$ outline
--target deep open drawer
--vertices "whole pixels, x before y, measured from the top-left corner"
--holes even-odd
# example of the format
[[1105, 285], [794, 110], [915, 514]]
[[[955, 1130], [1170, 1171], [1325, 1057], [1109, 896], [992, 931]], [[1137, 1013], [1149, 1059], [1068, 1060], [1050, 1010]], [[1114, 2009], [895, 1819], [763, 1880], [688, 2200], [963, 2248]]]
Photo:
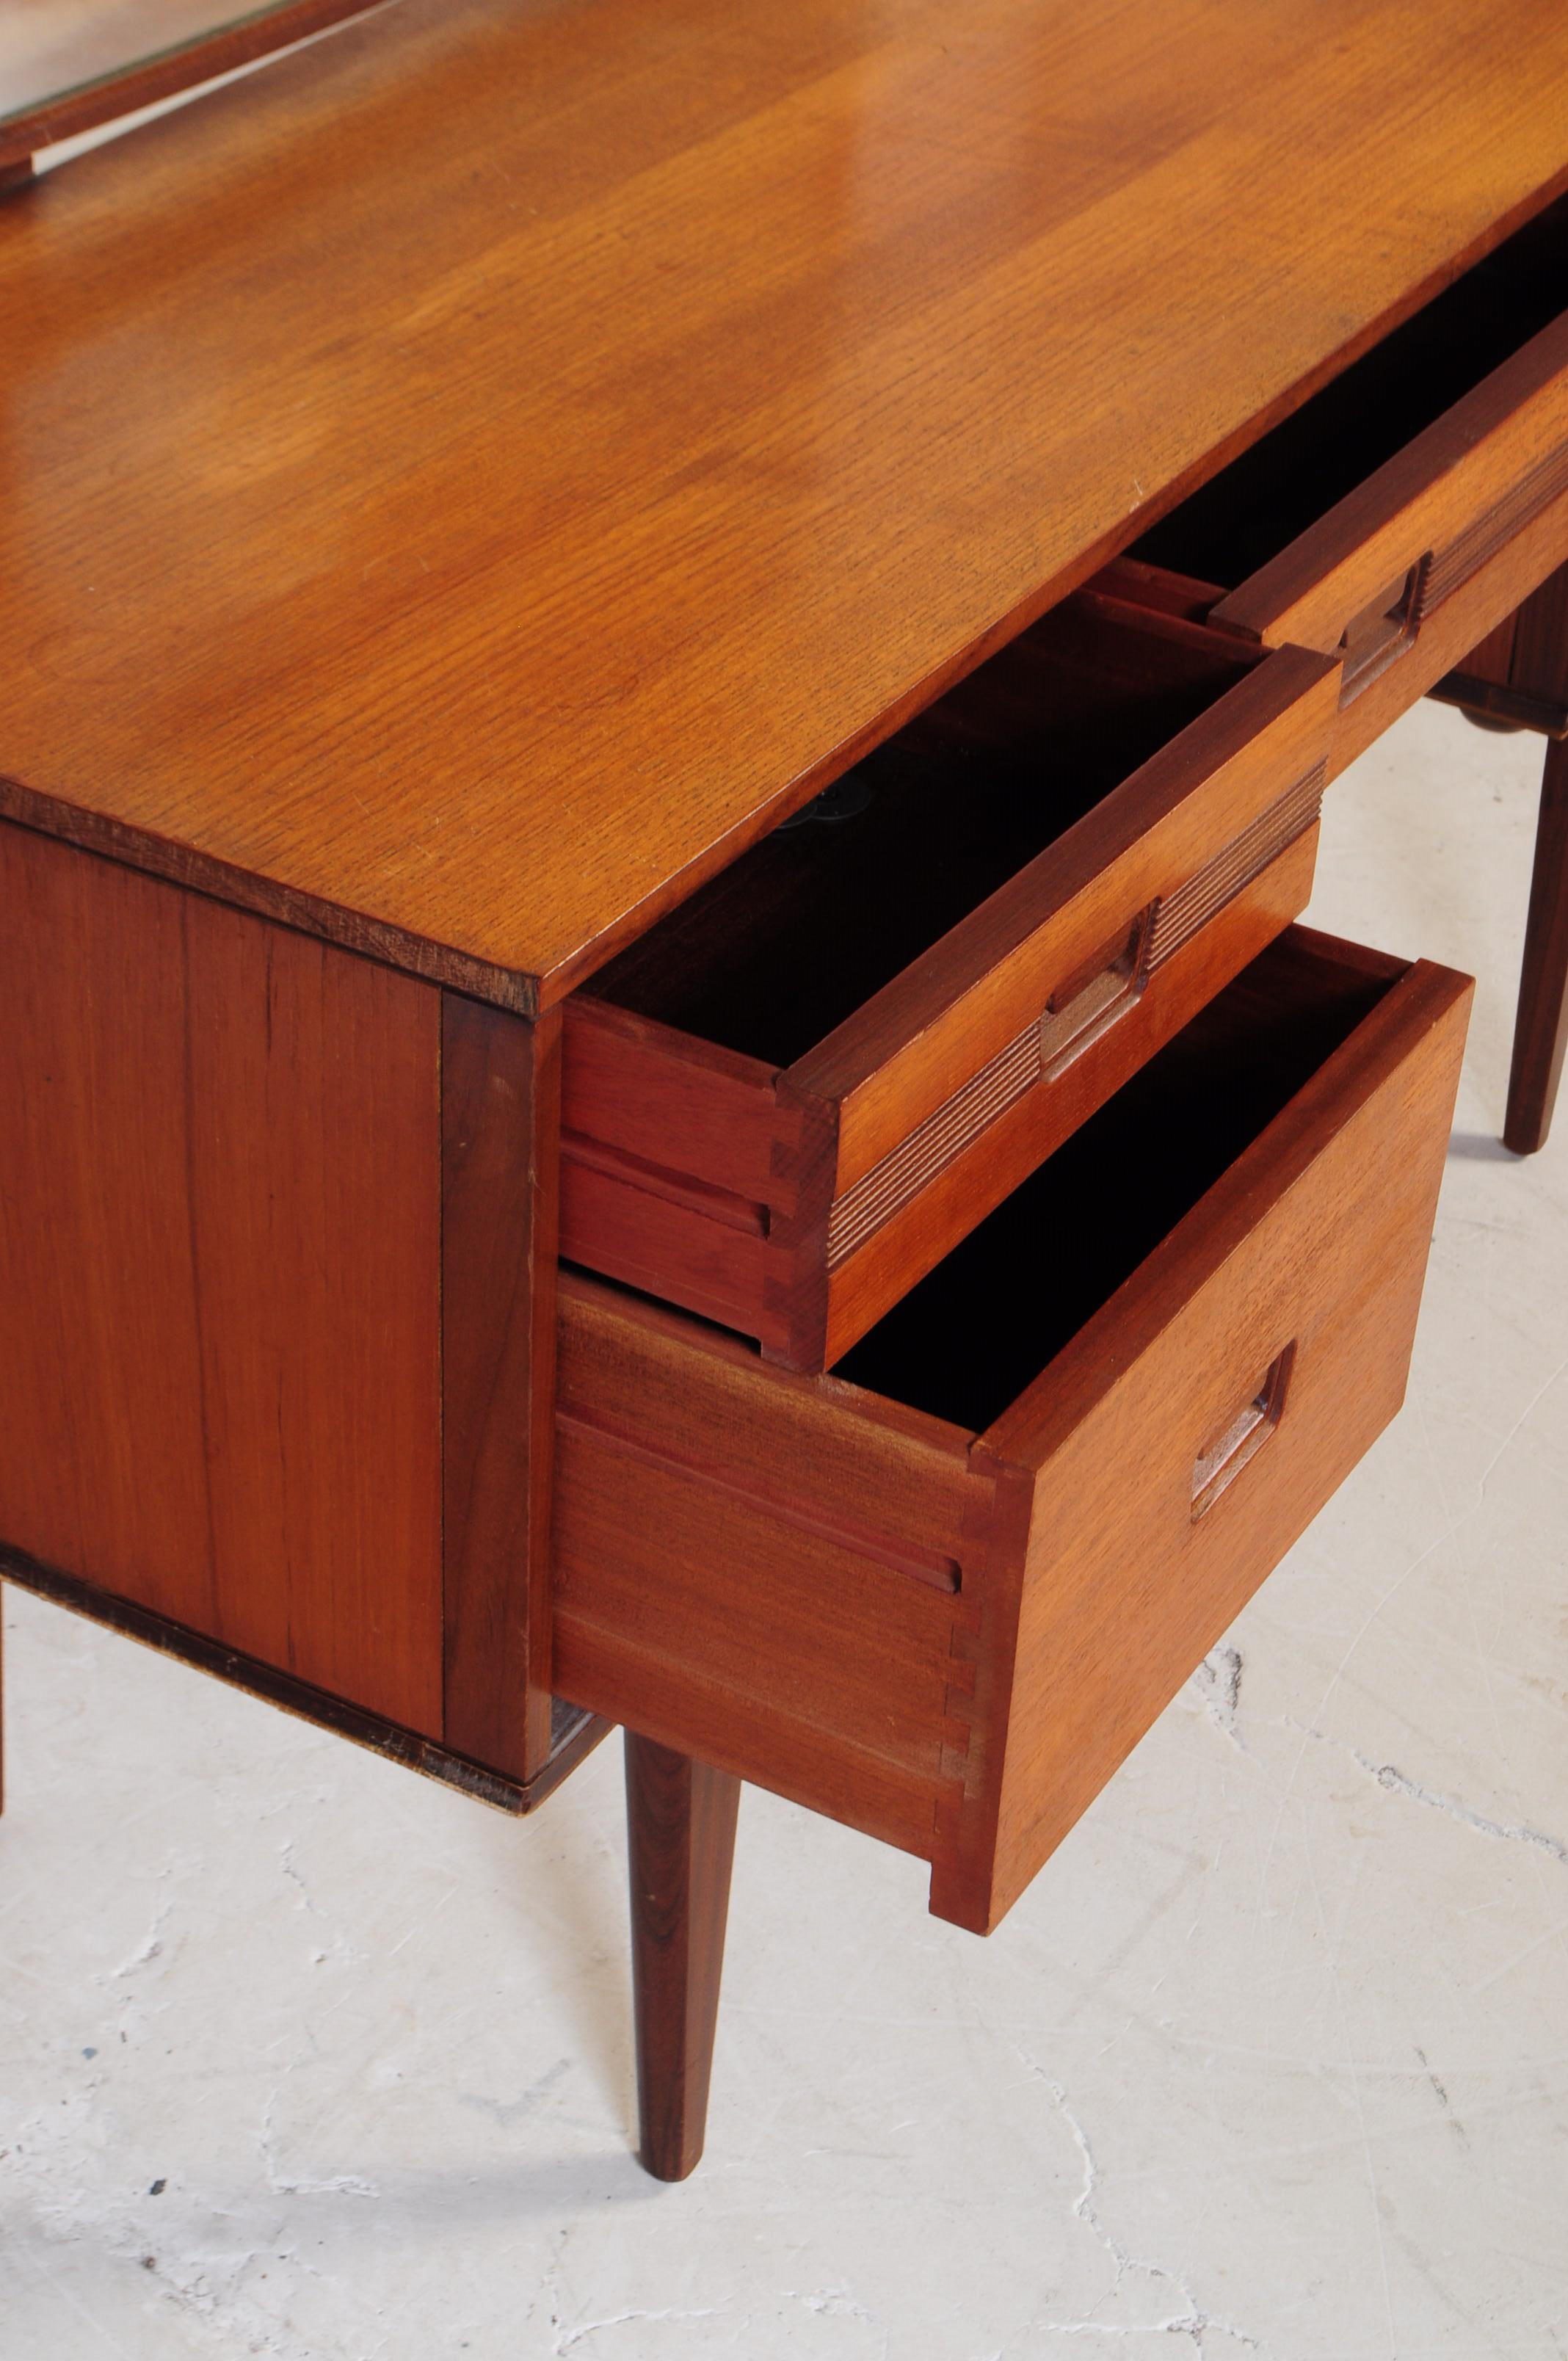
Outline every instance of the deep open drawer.
[[563, 1274], [555, 1510], [554, 1684], [561, 1696], [931, 1860], [933, 1909], [978, 1930], [992, 1925], [1398, 1408], [1404, 1388], [1467, 1016], [1468, 980], [1290, 929], [861, 1343], [839, 1376], [806, 1378], [765, 1365], [735, 1338], [572, 1273]]
[[816, 1371], [832, 1363], [1303, 906], [1310, 888], [1326, 741], [1335, 708], [1337, 664], [1316, 653], [1247, 649], [1231, 636], [1084, 593], [1052, 612], [644, 937], [565, 1005], [561, 1248], [564, 1257], [744, 1332], [784, 1365]]
[[1168, 578], [1142, 585], [1156, 602], [1277, 646], [1291, 643], [1343, 653], [1343, 711], [1334, 734], [1331, 775], [1457, 664], [1568, 555], [1568, 202], [1537, 217], [1241, 456], [1146, 535], [1108, 578], [1123, 594], [1137, 595], [1139, 563]]

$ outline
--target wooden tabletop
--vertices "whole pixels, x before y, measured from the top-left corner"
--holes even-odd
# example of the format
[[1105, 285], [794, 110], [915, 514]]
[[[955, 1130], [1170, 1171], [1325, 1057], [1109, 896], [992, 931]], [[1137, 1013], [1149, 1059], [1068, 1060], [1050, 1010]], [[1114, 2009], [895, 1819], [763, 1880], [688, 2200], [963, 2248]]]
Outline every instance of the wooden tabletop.
[[1541, 0], [404, 0], [397, 6], [52, 174], [0, 205], [0, 807], [525, 1010], [554, 997], [940, 685], [1070, 587], [1184, 489], [1568, 180], [1568, 9]]

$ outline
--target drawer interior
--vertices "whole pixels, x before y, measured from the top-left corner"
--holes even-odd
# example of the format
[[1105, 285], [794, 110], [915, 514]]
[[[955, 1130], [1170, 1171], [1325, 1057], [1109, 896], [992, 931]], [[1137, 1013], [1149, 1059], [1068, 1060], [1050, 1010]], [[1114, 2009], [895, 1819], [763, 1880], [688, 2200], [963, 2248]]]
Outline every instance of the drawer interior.
[[1370, 1012], [1403, 971], [1398, 962], [1294, 928], [1269, 948], [862, 1338], [837, 1366], [836, 1376], [976, 1433], [989, 1427], [1146, 1258]]
[[1136, 627], [1080, 598], [1056, 609], [649, 931], [584, 988], [592, 995], [723, 1048], [784, 1068], [804, 1056], [1225, 694], [1252, 667], [1253, 653], [1219, 635], [1161, 618]]
[[1137, 542], [1132, 555], [1223, 588], [1234, 589], [1275, 556], [1568, 308], [1568, 200], [1536, 217], [1236, 459]]

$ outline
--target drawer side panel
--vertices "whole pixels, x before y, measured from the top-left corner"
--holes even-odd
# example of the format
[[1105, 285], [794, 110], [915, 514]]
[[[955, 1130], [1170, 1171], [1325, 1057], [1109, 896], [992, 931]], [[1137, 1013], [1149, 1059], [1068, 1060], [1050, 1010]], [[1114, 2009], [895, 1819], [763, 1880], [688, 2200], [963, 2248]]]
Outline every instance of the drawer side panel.
[[561, 1122], [565, 1133], [749, 1200], [768, 1198], [777, 1132], [773, 1069], [580, 994], [564, 1008]]
[[966, 1519], [985, 1488], [969, 1473], [961, 1436], [826, 1380], [795, 1380], [687, 1324], [621, 1301], [572, 1275], [563, 1276], [554, 1535], [554, 1678], [559, 1695], [916, 1853], [930, 1856], [948, 1726], [956, 1625]]

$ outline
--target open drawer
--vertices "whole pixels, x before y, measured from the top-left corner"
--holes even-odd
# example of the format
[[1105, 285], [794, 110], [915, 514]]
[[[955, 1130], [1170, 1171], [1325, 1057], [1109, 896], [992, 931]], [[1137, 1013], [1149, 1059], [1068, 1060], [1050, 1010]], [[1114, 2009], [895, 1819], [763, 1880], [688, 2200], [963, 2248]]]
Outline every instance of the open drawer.
[[861, 1342], [839, 1376], [806, 1378], [767, 1366], [734, 1338], [571, 1273], [562, 1275], [555, 1507], [554, 1682], [560, 1696], [930, 1860], [934, 1911], [981, 1931], [996, 1921], [1398, 1408], [1403, 1393], [1466, 1021], [1468, 980], [1290, 929]]
[[1331, 776], [1454, 666], [1568, 555], [1568, 200], [1538, 216], [1256, 444], [1141, 539], [1108, 578], [1124, 594], [1141, 588], [1155, 602], [1275, 645], [1292, 643], [1343, 653], [1343, 712], [1334, 735]]
[[1246, 649], [1230, 636], [1083, 593], [1053, 611], [653, 928], [566, 1004], [563, 1050], [562, 1256], [745, 1333], [786, 1367], [828, 1367], [1303, 906], [1310, 892], [1325, 747], [1335, 708], [1338, 663], [1308, 651]]

